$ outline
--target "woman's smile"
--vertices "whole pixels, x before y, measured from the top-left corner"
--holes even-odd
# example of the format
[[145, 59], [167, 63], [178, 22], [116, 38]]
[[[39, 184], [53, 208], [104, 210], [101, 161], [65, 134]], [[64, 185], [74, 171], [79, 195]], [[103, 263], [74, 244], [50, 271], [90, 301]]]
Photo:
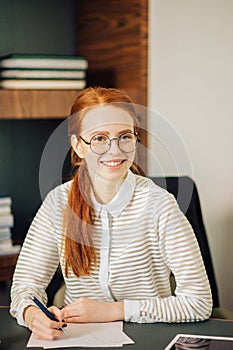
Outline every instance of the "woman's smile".
[[105, 161], [101, 161], [102, 164], [108, 168], [113, 169], [118, 169], [122, 166], [121, 165], [127, 160], [125, 159], [121, 160], [115, 160]]

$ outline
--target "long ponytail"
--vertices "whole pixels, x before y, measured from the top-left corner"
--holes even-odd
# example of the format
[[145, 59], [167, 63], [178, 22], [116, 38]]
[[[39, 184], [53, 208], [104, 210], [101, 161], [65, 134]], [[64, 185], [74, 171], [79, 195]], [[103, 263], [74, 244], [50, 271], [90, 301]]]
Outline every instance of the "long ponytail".
[[[76, 172], [68, 196], [68, 202], [65, 211], [64, 217], [65, 247], [65, 274], [68, 276], [69, 267], [72, 267], [74, 274], [79, 277], [90, 274], [91, 262], [93, 262], [96, 266], [96, 254], [93, 242], [92, 233], [92, 226], [94, 222], [94, 210], [91, 202], [90, 193], [91, 184], [90, 179], [85, 162], [83, 162]], [[85, 192], [81, 191], [85, 188]]]

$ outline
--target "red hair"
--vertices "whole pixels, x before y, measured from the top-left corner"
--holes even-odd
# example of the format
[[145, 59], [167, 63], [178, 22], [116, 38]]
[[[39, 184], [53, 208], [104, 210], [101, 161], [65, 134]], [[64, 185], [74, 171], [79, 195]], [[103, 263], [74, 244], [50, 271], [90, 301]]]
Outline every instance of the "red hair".
[[[93, 243], [92, 228], [94, 223], [95, 213], [91, 200], [90, 190], [91, 186], [91, 182], [85, 161], [80, 159], [72, 148], [71, 159], [73, 166], [76, 170], [68, 196], [68, 201], [64, 216], [64, 237], [63, 241], [65, 260], [65, 275], [68, 276], [70, 267], [77, 277], [90, 275], [92, 265], [96, 268], [96, 250]], [[75, 100], [71, 109], [71, 116], [68, 123], [69, 135], [75, 134], [78, 138], [80, 134], [80, 129], [82, 121], [87, 111], [92, 108], [102, 105], [107, 104], [115, 105], [128, 111], [132, 117], [134, 121], [136, 131], [138, 125], [135, 111], [133, 103], [129, 96], [124, 92], [120, 90], [112, 88], [107, 88], [98, 87], [94, 88], [87, 88], [80, 93]], [[137, 166], [133, 163], [131, 167], [134, 172], [139, 173]]]

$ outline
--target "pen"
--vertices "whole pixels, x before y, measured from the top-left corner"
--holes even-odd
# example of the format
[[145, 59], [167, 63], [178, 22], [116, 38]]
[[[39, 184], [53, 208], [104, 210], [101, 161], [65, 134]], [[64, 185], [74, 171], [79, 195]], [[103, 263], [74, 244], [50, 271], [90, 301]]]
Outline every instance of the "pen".
[[[34, 303], [38, 306], [41, 311], [45, 313], [48, 318], [54, 321], [59, 322], [59, 320], [48, 310], [46, 306], [41, 303], [35, 296], [32, 296], [32, 299]], [[62, 326], [61, 330], [67, 335], [68, 335], [68, 333]]]

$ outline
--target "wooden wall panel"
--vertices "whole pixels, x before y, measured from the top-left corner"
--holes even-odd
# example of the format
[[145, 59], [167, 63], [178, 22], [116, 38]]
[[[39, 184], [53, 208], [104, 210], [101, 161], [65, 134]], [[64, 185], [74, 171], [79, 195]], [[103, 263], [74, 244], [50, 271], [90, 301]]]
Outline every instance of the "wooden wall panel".
[[109, 85], [124, 89], [132, 92], [136, 103], [147, 105], [147, 34], [148, 30], [147, 19], [147, 0], [132, 0], [128, 1], [122, 0], [86, 0], [78, 2], [77, 48], [77, 53], [86, 57], [89, 62], [90, 83], [96, 83]]
[[[147, 62], [148, 10], [148, 0], [88, 0], [78, 2], [77, 47], [77, 54], [86, 57], [89, 63], [88, 85], [96, 85], [120, 88], [130, 95], [134, 102], [147, 107]], [[145, 117], [140, 120], [142, 129], [141, 134], [143, 141], [143, 145], [147, 144], [146, 128], [148, 124]], [[146, 152], [144, 148], [140, 155], [140, 163], [146, 172]]]

